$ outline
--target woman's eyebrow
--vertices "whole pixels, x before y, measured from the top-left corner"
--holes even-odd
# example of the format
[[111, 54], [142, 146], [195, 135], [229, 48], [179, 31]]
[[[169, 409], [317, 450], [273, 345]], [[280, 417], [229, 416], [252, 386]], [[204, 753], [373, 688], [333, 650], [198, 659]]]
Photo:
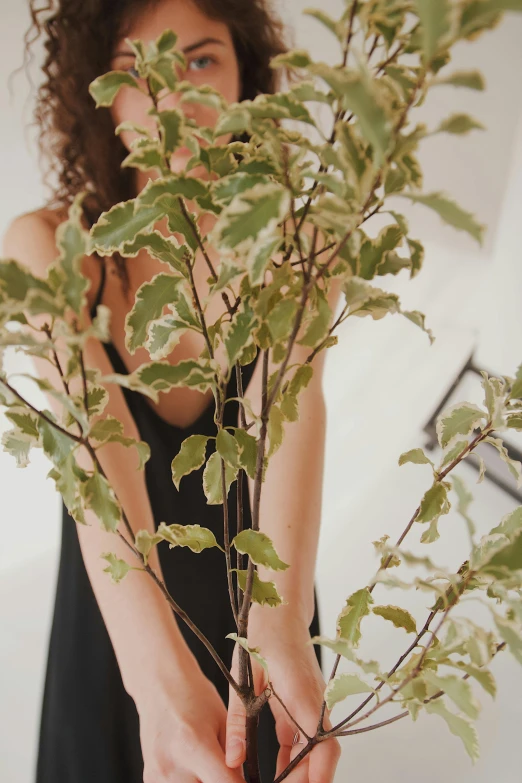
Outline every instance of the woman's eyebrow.
[[[221, 45], [226, 46], [225, 42], [219, 39], [211, 37], [207, 37], [181, 49], [183, 53], [187, 54], [205, 45], [212, 43]], [[120, 51], [115, 53], [114, 57], [124, 56], [129, 57], [135, 57], [135, 54], [133, 52], [125, 51]]]

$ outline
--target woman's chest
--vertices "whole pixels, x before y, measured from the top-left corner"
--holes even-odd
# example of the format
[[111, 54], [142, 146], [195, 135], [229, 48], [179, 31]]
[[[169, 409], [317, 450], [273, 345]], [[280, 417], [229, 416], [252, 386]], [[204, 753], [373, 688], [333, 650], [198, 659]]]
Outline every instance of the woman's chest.
[[[111, 310], [111, 341], [128, 372], [132, 373], [143, 364], [152, 360], [146, 347], [132, 348], [130, 337], [132, 330], [128, 316], [142, 287], [159, 275], [158, 285], [162, 284], [163, 276], [170, 274], [168, 266], [143, 251], [134, 258], [126, 259], [129, 282], [129, 294], [125, 297], [115, 262], [112, 258], [106, 258], [106, 280], [101, 301]], [[181, 334], [177, 343], [163, 359], [174, 365], [184, 360], [197, 359], [208, 345], [209, 338], [208, 329], [221, 319], [229, 319], [227, 304], [220, 293], [210, 295], [211, 285], [215, 275], [219, 275], [220, 263], [216, 253], [209, 249], [207, 259], [201, 253], [197, 253], [189, 278], [183, 285], [183, 292], [201, 325], [201, 330], [190, 329]], [[182, 428], [188, 428], [201, 417], [207, 407], [213, 403], [212, 389], [204, 393], [187, 387], [179, 387], [160, 394], [158, 404], [144, 397], [147, 402], [162, 419], [172, 425]], [[224, 373], [228, 365], [228, 359], [224, 345], [219, 340], [217, 345], [212, 347], [215, 358]], [[239, 291], [239, 281], [231, 281], [226, 293], [228, 304], [233, 306]], [[172, 309], [165, 305], [162, 314], [176, 317], [175, 304]]]

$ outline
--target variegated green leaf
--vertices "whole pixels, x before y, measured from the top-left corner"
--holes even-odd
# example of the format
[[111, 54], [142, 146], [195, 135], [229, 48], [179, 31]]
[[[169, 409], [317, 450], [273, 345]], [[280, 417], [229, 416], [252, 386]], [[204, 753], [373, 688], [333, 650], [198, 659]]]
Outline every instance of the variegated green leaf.
[[47, 280], [53, 280], [55, 275], [60, 279], [60, 286], [65, 300], [77, 315], [80, 315], [83, 304], [86, 300], [85, 293], [89, 287], [89, 279], [83, 275], [81, 270], [83, 257], [89, 254], [89, 235], [82, 225], [81, 221], [82, 211], [82, 203], [85, 196], [85, 191], [76, 196], [68, 211], [68, 219], [59, 225], [56, 231], [56, 243], [59, 250], [59, 257], [47, 269]]
[[296, 341], [300, 345], [304, 345], [313, 348], [324, 341], [328, 334], [332, 320], [332, 311], [325, 293], [321, 288], [317, 293], [317, 298], [315, 307], [316, 315], [311, 320], [302, 338]]
[[34, 441], [39, 439], [38, 422], [38, 416], [30, 411], [21, 409], [19, 410], [13, 410], [13, 409], [5, 411], [6, 418], [15, 424], [20, 434], [26, 436]]
[[432, 486], [424, 495], [420, 504], [420, 509], [416, 521], [423, 523], [437, 519], [442, 515], [449, 513], [451, 506], [447, 496], [448, 490], [451, 486], [446, 482], [440, 482], [436, 481]]
[[220, 429], [217, 436], [216, 443], [216, 448], [222, 459], [236, 471], [239, 469], [239, 446], [234, 436], [225, 429]]
[[325, 690], [324, 695], [327, 705], [330, 710], [338, 703], [342, 701], [350, 695], [372, 692], [372, 688], [355, 674], [348, 674], [344, 673], [337, 676], [329, 682]]
[[487, 572], [496, 572], [500, 578], [503, 569], [510, 572], [522, 570], [522, 533], [521, 533], [510, 542], [508, 538], [505, 546], [500, 545], [500, 550], [490, 558], [486, 566]]
[[393, 623], [395, 627], [404, 629], [409, 633], [417, 633], [416, 623], [415, 620], [409, 612], [401, 607], [390, 605], [383, 606], [376, 606], [372, 608], [373, 613]]
[[384, 675], [381, 675], [379, 664], [377, 661], [365, 661], [356, 656], [353, 649], [347, 641], [343, 639], [339, 639], [332, 640], [322, 636], [313, 636], [306, 644], [319, 644], [327, 647], [332, 650], [335, 654], [341, 655], [358, 666], [365, 674], [372, 674], [384, 678]]
[[145, 343], [145, 347], [153, 361], [160, 361], [169, 357], [174, 348], [178, 345], [182, 336], [187, 330], [186, 325], [169, 316], [165, 316], [154, 321], [150, 326], [148, 332], [148, 338]]
[[445, 660], [445, 664], [454, 666], [472, 677], [481, 685], [483, 689], [493, 697], [495, 697], [497, 692], [497, 688], [495, 679], [491, 671], [483, 667], [478, 667], [471, 664], [467, 664], [463, 661], [454, 661], [449, 659]]
[[432, 543], [439, 539], [440, 535], [438, 529], [438, 523], [439, 517], [437, 517], [430, 522], [428, 527], [422, 534], [420, 540], [421, 543], [425, 543], [427, 544]]
[[122, 251], [124, 243], [133, 243], [138, 235], [149, 230], [164, 214], [164, 210], [158, 206], [138, 207], [135, 201], [131, 200], [117, 204], [108, 211], [103, 213], [92, 227], [90, 232], [92, 247], [99, 255], [106, 256]]
[[425, 669], [422, 676], [425, 681], [438, 690], [445, 692], [458, 708], [462, 712], [472, 719], [476, 719], [479, 715], [480, 707], [474, 696], [469, 682], [461, 677], [454, 675], [447, 675], [443, 676], [436, 673], [429, 669]]
[[29, 464], [29, 455], [31, 448], [34, 444], [34, 440], [30, 437], [15, 429], [11, 429], [3, 432], [0, 441], [4, 451], [10, 454], [15, 458], [17, 468], [26, 468]]
[[433, 466], [434, 464], [425, 454], [421, 448], [417, 448], [403, 453], [399, 458], [399, 467], [407, 463], [422, 464], [430, 464]]
[[230, 133], [238, 135], [247, 132], [251, 132], [252, 126], [252, 120], [250, 112], [245, 108], [233, 104], [223, 111], [218, 119], [214, 129], [214, 138], [217, 144], [220, 136]]
[[127, 86], [140, 90], [137, 80], [126, 71], [115, 70], [98, 77], [89, 84], [89, 92], [95, 101], [98, 108], [111, 106], [116, 96], [122, 87]]
[[171, 462], [172, 478], [177, 490], [179, 491], [181, 478], [198, 469], [205, 463], [207, 443], [210, 437], [204, 435], [196, 434], [190, 436], [183, 441], [179, 452]]
[[175, 109], [172, 109], [158, 112], [157, 116], [161, 130], [161, 135], [163, 147], [163, 151], [165, 155], [170, 156], [176, 149], [182, 145], [185, 131], [184, 116], [181, 112]]
[[[47, 421], [39, 417], [38, 425], [42, 446], [45, 454], [57, 467], [65, 461], [76, 444], [73, 440], [55, 428]], [[56, 422], [56, 417], [51, 411], [45, 410], [44, 412], [49, 419]]]
[[183, 279], [181, 276], [159, 273], [150, 280], [142, 284], [137, 291], [134, 305], [127, 315], [125, 321], [125, 345], [130, 354], [135, 354], [136, 350], [144, 345], [148, 338], [149, 327], [152, 321], [161, 317], [165, 306], [171, 303], [175, 300], [177, 288]]
[[267, 324], [273, 339], [275, 342], [282, 341], [288, 338], [292, 331], [298, 306], [297, 300], [293, 299], [281, 299], [271, 310], [267, 318]]
[[378, 91], [376, 82], [365, 70], [355, 71], [341, 71], [321, 63], [315, 63], [308, 68], [313, 73], [325, 80], [329, 85], [342, 99], [343, 108], [356, 115], [362, 136], [372, 147], [376, 165], [380, 165], [384, 160], [391, 142], [391, 126]]
[[458, 135], [463, 135], [475, 129], [485, 130], [485, 126], [483, 124], [466, 114], [460, 113], [454, 113], [439, 124], [436, 132], [445, 132]]
[[289, 210], [290, 198], [288, 192], [276, 183], [259, 183], [246, 193], [239, 193], [222, 212], [209, 235], [209, 239], [215, 246], [224, 250], [233, 250], [237, 253], [251, 253], [259, 245], [260, 241], [268, 236], [273, 236], [278, 224], [285, 216]]
[[102, 527], [108, 532], [116, 533], [121, 517], [121, 509], [115, 497], [113, 489], [105, 477], [95, 470], [92, 476], [87, 479], [81, 486], [82, 495], [84, 499], [86, 508], [92, 509], [98, 518]]
[[438, 469], [439, 473], [447, 466], [451, 464], [456, 459], [467, 449], [470, 442], [466, 439], [455, 440], [452, 438], [449, 445], [444, 452], [444, 454]]
[[[221, 468], [221, 457], [216, 450], [208, 460], [203, 475], [203, 488], [209, 505], [219, 505], [223, 503], [222, 481]], [[225, 463], [226, 490], [227, 494], [233, 481], [237, 478], [237, 470], [233, 469], [228, 463]]]
[[131, 570], [135, 570], [123, 560], [110, 553], [104, 553], [100, 556], [109, 562], [109, 566], [103, 569], [106, 572], [110, 574], [111, 580], [114, 584], [118, 584], [127, 574]]
[[264, 533], [250, 529], [245, 529], [236, 536], [232, 542], [238, 552], [248, 555], [254, 563], [276, 570], [285, 570], [290, 566], [279, 558], [275, 550], [272, 540]]
[[257, 442], [255, 437], [241, 428], [235, 428], [234, 432], [236, 441], [238, 442], [240, 451], [239, 460], [241, 466], [246, 472], [251, 479], [255, 478], [257, 459]]
[[260, 653], [260, 648], [258, 647], [253, 648], [248, 645], [248, 640], [243, 637], [239, 637], [236, 633], [227, 634], [225, 638], [231, 639], [241, 645], [251, 656], [255, 660], [261, 665], [268, 675], [268, 665], [266, 661]]
[[267, 455], [268, 459], [280, 448], [283, 442], [284, 432], [284, 419], [280, 407], [274, 404], [273, 404], [270, 410], [268, 425], [268, 436], [270, 445]]
[[278, 68], [282, 66], [289, 66], [293, 68], [302, 68], [306, 69], [312, 62], [310, 55], [305, 49], [294, 49], [272, 58], [270, 62], [270, 68]]
[[515, 378], [513, 379], [513, 383], [511, 388], [510, 397], [512, 399], [522, 399], [522, 363], [518, 368]]
[[437, 714], [445, 720], [451, 732], [462, 740], [470, 758], [475, 762], [479, 756], [479, 749], [478, 736], [475, 727], [470, 721], [451, 712], [447, 708], [440, 698], [432, 701], [425, 705], [426, 712]]
[[126, 377], [131, 381], [136, 380], [140, 383], [150, 387], [157, 391], [167, 391], [173, 387], [188, 386], [204, 393], [213, 387], [215, 379], [215, 371], [211, 364], [203, 360], [196, 361], [191, 359], [181, 361], [174, 365], [167, 362], [153, 362], [141, 365], [138, 369]]
[[148, 171], [156, 168], [160, 175], [166, 172], [167, 168], [159, 146], [157, 142], [153, 141], [145, 145], [139, 145], [130, 152], [121, 163], [121, 168], [136, 168], [142, 171]]
[[422, 32], [424, 62], [429, 65], [444, 46], [448, 45], [452, 27], [452, 6], [450, 0], [438, 0], [437, 4], [429, 0], [415, 0], [415, 7], [420, 20]]
[[223, 333], [223, 341], [225, 345], [230, 365], [234, 364], [241, 355], [244, 349], [252, 340], [252, 332], [255, 322], [255, 317], [253, 312], [250, 307], [246, 310], [240, 308], [239, 312], [234, 315], [232, 321], [224, 324]]
[[451, 74], [434, 79], [432, 83], [434, 86], [439, 85], [449, 85], [457, 87], [463, 87], [475, 90], [482, 91], [485, 89], [485, 83], [483, 75], [479, 71], [471, 70], [462, 70], [460, 71], [456, 71]]
[[[252, 594], [252, 600], [256, 603], [273, 607], [277, 607], [278, 605], [287, 603], [278, 593], [275, 583], [271, 581], [266, 582], [260, 579], [256, 571], [254, 571], [254, 576]], [[239, 585], [241, 590], [245, 591], [246, 585], [247, 570], [231, 569], [233, 571], [237, 572]]]
[[169, 549], [178, 546], [190, 548], [195, 553], [199, 553], [205, 549], [217, 547], [222, 551], [224, 551], [217, 543], [214, 533], [209, 529], [196, 524], [172, 524], [167, 526], [165, 522], [161, 522], [157, 530], [157, 535], [169, 543]]
[[522, 506], [520, 506], [502, 517], [501, 521], [498, 526], [494, 527], [490, 532], [490, 534], [500, 534], [506, 536], [512, 540], [520, 533], [522, 533]]
[[465, 211], [453, 201], [444, 194], [439, 192], [423, 195], [406, 192], [403, 192], [397, 195], [406, 197], [415, 203], [419, 203], [434, 210], [441, 218], [445, 222], [457, 229], [469, 233], [480, 245], [482, 243], [485, 227], [477, 222], [471, 213]]
[[363, 588], [353, 593], [347, 600], [345, 606], [339, 615], [336, 624], [338, 636], [350, 643], [353, 647], [357, 647], [360, 640], [361, 634], [360, 628], [361, 620], [370, 613], [370, 607], [374, 602], [368, 588]]
[[518, 489], [522, 488], [522, 462], [512, 459], [509, 454], [501, 439], [488, 436], [483, 442], [488, 443], [495, 447], [497, 450], [501, 459], [505, 462], [511, 474], [516, 480]]
[[501, 637], [506, 643], [511, 653], [520, 664], [522, 664], [522, 630], [519, 624], [502, 616], [495, 612], [494, 617], [496, 628]]
[[457, 403], [446, 408], [437, 420], [436, 428], [439, 444], [442, 448], [446, 448], [457, 435], [469, 436], [478, 425], [487, 417], [485, 412], [477, 406], [471, 403], [466, 402], [464, 403]]
[[143, 529], [138, 532], [135, 537], [135, 544], [136, 548], [143, 556], [145, 565], [147, 565], [151, 550], [155, 546], [161, 541], [163, 540], [163, 537], [156, 534], [152, 535], [148, 530]]

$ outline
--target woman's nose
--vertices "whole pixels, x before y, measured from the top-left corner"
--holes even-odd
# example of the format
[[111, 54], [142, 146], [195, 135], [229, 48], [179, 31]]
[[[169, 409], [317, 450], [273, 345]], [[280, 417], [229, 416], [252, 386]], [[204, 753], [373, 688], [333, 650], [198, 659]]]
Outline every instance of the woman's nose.
[[158, 110], [178, 109], [183, 111], [184, 109], [183, 105], [180, 101], [181, 96], [179, 92], [169, 92], [166, 88], [158, 98]]
[[161, 97], [158, 98], [158, 109], [161, 111], [175, 109], [182, 113], [187, 119], [196, 119], [195, 114], [197, 110], [197, 105], [194, 103], [182, 101], [182, 93], [178, 92], [174, 92], [170, 93], [165, 90], [165, 94]]

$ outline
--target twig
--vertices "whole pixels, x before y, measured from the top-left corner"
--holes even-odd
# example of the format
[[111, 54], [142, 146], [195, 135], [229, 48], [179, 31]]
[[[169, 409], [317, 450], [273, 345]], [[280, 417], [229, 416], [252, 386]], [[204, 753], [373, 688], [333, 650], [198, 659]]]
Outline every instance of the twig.
[[269, 680], [269, 686], [273, 694], [279, 702], [291, 720], [296, 726], [304, 737], [310, 742], [311, 738], [307, 733], [300, 725], [297, 721], [291, 714], [286, 706], [282, 700], [276, 692], [272, 682]]
[[[118, 529], [116, 533], [142, 563], [146, 572], [152, 577], [167, 599], [173, 609], [184, 621], [204, 645], [212, 656], [229, 683], [237, 692], [239, 687], [226, 666], [210, 642], [185, 613], [170, 594], [162, 581], [148, 564], [145, 564], [144, 558]], [[106, 475], [94, 449], [88, 439], [76, 436], [61, 427], [55, 422], [50, 419], [43, 413], [35, 408], [6, 381], [0, 377], [0, 382], [7, 388], [26, 406], [33, 411], [55, 429], [74, 441], [86, 447], [99, 473], [107, 480]], [[121, 509], [123, 522], [129, 535], [134, 539], [134, 532], [123, 507], [114, 492], [118, 505]]]
[[0, 382], [26, 406], [55, 429], [65, 436], [70, 438], [76, 442], [81, 444], [85, 442], [82, 436], [77, 436], [71, 433], [52, 420], [43, 412], [39, 410], [30, 403], [7, 381], [4, 378], [0, 377]]

